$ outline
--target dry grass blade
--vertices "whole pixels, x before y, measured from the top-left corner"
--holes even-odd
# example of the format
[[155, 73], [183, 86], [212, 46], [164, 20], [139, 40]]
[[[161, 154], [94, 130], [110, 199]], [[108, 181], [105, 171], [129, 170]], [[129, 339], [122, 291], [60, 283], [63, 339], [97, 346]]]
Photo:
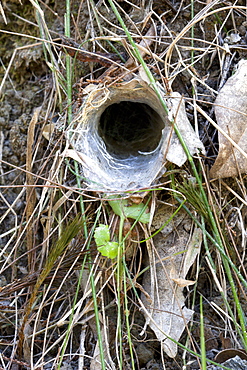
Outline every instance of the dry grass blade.
[[32, 307], [35, 301], [40, 287], [50, 272], [58, 258], [61, 256], [65, 249], [72, 240], [82, 229], [84, 222], [78, 214], [73, 221], [69, 224], [66, 227], [62, 232], [60, 237], [51, 250], [46, 261], [43, 269], [38, 277], [30, 297], [28, 304], [26, 308], [24, 317], [19, 331], [19, 341], [17, 349], [17, 353], [18, 353], [20, 357], [22, 356], [24, 336], [25, 327], [28, 321], [29, 316], [32, 310]]
[[1, 3], [0, 1], [0, 12], [4, 20], [5, 24], [7, 24], [7, 20]]
[[41, 106], [35, 110], [28, 129], [27, 140], [26, 164], [27, 173], [26, 178], [27, 184], [28, 186], [26, 190], [26, 197], [27, 205], [26, 212], [27, 230], [26, 234], [27, 240], [27, 250], [29, 251], [28, 258], [28, 263], [30, 271], [32, 270], [33, 262], [33, 253], [31, 252], [33, 248], [33, 229], [32, 225], [33, 215], [33, 211], [35, 206], [36, 200], [35, 188], [33, 187], [34, 181], [32, 174], [32, 163], [33, 155], [32, 157], [34, 137], [35, 125], [37, 124], [38, 118], [41, 108]]

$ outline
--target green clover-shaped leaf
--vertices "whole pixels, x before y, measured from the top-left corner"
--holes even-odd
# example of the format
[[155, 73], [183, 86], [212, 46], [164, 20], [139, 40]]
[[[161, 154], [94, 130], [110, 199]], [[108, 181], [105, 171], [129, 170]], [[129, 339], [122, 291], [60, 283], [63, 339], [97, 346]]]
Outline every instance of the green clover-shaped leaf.
[[95, 230], [94, 237], [97, 247], [98, 251], [104, 256], [113, 259], [117, 257], [119, 244], [116, 242], [110, 242], [110, 234], [108, 225], [106, 225], [100, 224]]
[[106, 225], [100, 224], [95, 230], [94, 236], [96, 244], [98, 247], [110, 241], [110, 234], [108, 225]]
[[116, 242], [107, 242], [107, 243], [97, 248], [100, 253], [104, 256], [109, 258], [112, 259], [116, 258], [118, 254], [118, 250], [119, 244]]

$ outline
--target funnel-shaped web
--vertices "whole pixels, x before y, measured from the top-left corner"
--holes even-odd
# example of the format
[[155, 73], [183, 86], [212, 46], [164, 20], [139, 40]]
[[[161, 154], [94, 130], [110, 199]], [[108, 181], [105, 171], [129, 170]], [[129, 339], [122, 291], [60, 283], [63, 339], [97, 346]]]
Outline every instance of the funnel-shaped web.
[[180, 94], [175, 92], [167, 97], [161, 86], [157, 85], [160, 93], [167, 105], [169, 113], [164, 108], [152, 87], [146, 82], [138, 77], [127, 82], [125, 81], [115, 86], [108, 87], [104, 85], [92, 86], [85, 93], [85, 99], [68, 130], [68, 139], [74, 150], [81, 154], [82, 176], [91, 189], [103, 191], [116, 191], [137, 190], [141, 188], [147, 188], [160, 178], [162, 174], [166, 171], [165, 164], [168, 161], [180, 166], [188, 159], [173, 128], [171, 117], [175, 117], [177, 127], [191, 154], [198, 153], [198, 147], [204, 153], [204, 147], [195, 133], [186, 115], [185, 104]]
[[86, 97], [78, 113], [72, 122], [68, 131], [69, 139], [73, 148], [83, 156], [83, 176], [90, 188], [97, 190], [108, 191], [114, 190], [118, 191], [135, 190], [148, 187], [165, 171], [164, 165], [165, 161], [164, 155], [167, 145], [167, 138], [172, 129], [168, 117], [154, 91], [145, 81], [137, 79], [109, 88], [101, 85], [93, 89]]

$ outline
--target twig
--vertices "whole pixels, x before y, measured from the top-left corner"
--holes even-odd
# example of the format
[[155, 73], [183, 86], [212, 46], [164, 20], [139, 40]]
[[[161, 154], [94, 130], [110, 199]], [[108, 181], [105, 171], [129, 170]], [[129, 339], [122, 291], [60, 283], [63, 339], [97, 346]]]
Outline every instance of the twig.
[[62, 46], [70, 56], [79, 60], [83, 62], [95, 62], [100, 64], [104, 66], [111, 66], [113, 62], [120, 62], [120, 55], [123, 57], [125, 56], [124, 53], [119, 53], [121, 54], [119, 55], [114, 53], [105, 53], [95, 52], [93, 53], [81, 47], [80, 45], [70, 38], [69, 38], [62, 36], [61, 39], [63, 43]]

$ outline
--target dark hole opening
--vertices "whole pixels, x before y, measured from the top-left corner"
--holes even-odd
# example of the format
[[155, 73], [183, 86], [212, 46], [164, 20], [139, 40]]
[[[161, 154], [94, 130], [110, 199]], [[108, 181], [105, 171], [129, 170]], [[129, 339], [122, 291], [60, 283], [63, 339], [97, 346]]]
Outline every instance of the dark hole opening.
[[162, 129], [164, 128], [164, 124], [158, 113], [148, 105], [144, 103], [139, 103], [128, 101], [120, 101], [122, 102], [113, 104], [107, 107], [100, 117], [100, 121], [98, 131], [106, 146], [108, 153], [114, 155], [126, 158], [132, 155], [137, 156], [143, 153], [148, 153], [154, 151], [158, 146], [162, 136]]

